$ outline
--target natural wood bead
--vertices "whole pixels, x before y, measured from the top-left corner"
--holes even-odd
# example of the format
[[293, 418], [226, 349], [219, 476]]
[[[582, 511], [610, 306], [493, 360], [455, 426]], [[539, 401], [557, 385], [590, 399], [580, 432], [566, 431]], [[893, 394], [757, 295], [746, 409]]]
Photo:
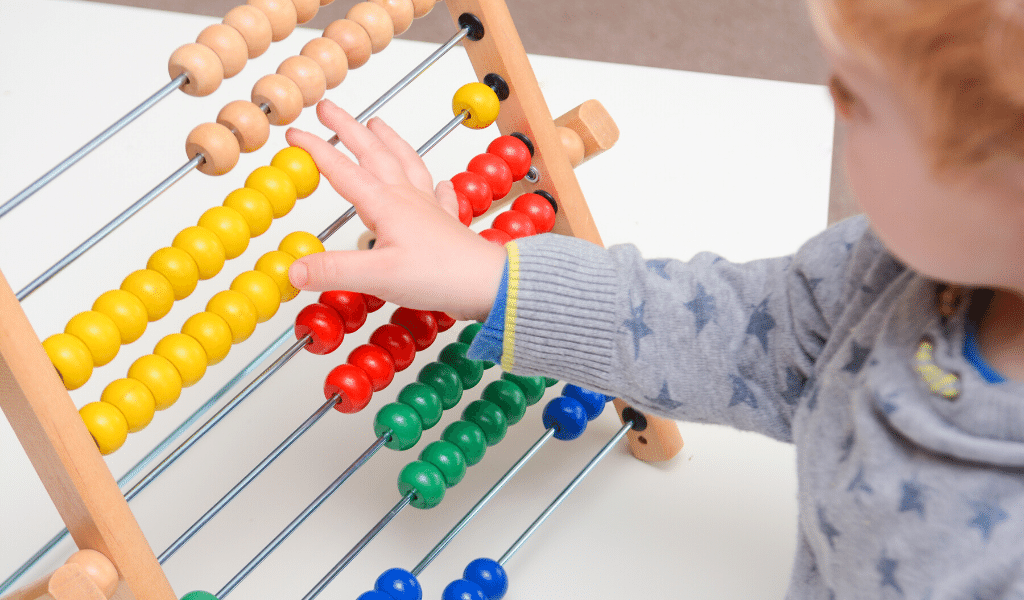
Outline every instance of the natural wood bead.
[[312, 40], [305, 45], [300, 53], [302, 56], [306, 56], [316, 61], [324, 72], [326, 83], [326, 89], [332, 89], [340, 84], [345, 78], [348, 72], [348, 59], [343, 49], [334, 40], [324, 37], [319, 37]]
[[574, 131], [566, 127], [555, 127], [560, 137], [562, 146], [567, 152], [571, 164], [574, 168], [583, 162], [585, 155], [585, 146], [580, 136]]
[[252, 102], [257, 105], [267, 105], [269, 109], [267, 115], [271, 124], [278, 126], [290, 124], [299, 116], [303, 107], [303, 95], [298, 85], [286, 76], [278, 74], [271, 74], [263, 77], [255, 83], [252, 92]]
[[101, 553], [95, 550], [86, 549], [77, 551], [69, 557], [65, 564], [77, 564], [81, 567], [107, 598], [111, 598], [117, 590], [119, 579], [118, 573], [112, 562]]
[[201, 153], [205, 160], [197, 168], [202, 172], [209, 175], [221, 175], [230, 171], [238, 162], [240, 150], [239, 141], [227, 126], [217, 123], [203, 123], [192, 130], [186, 139], [186, 153], [190, 160]]
[[346, 18], [359, 24], [369, 35], [371, 42], [372, 53], [379, 53], [391, 42], [395, 32], [394, 25], [386, 10], [378, 4], [368, 1], [356, 4], [348, 11]]
[[168, 63], [168, 70], [172, 80], [176, 78], [183, 73], [187, 73], [188, 81], [180, 87], [185, 93], [195, 96], [205, 96], [211, 94], [218, 88], [224, 77], [224, 69], [219, 57], [211, 48], [198, 43], [190, 43], [180, 47], [172, 53]]
[[297, 23], [302, 24], [307, 22], [314, 18], [318, 11], [321, 4], [319, 0], [292, 0], [293, 3], [296, 9], [297, 17]]
[[273, 41], [281, 41], [290, 35], [295, 28], [298, 21], [296, 8], [291, 0], [248, 0], [247, 4], [254, 6], [264, 12], [270, 20]]
[[406, 31], [411, 25], [414, 18], [415, 9], [412, 0], [370, 0], [385, 9], [392, 21], [393, 25], [393, 35], [400, 35]]
[[412, 0], [414, 7], [414, 18], [421, 18], [430, 12], [437, 0]]
[[269, 17], [261, 10], [253, 6], [245, 5], [239, 5], [229, 11], [223, 20], [223, 23], [232, 27], [240, 33], [245, 41], [247, 47], [249, 59], [255, 58], [263, 54], [269, 47], [272, 42], [272, 31]]
[[242, 35], [234, 28], [222, 23], [209, 26], [200, 33], [196, 41], [212, 49], [217, 54], [221, 61], [223, 69], [223, 76], [228, 79], [239, 73], [244, 67], [248, 59], [248, 49]]
[[369, 34], [357, 23], [348, 19], [340, 19], [333, 22], [325, 28], [323, 36], [336, 42], [343, 50], [346, 55], [348, 67], [354, 69], [366, 64], [372, 53], [372, 45]]
[[249, 101], [237, 100], [229, 103], [219, 112], [216, 122], [228, 128], [238, 140], [241, 152], [250, 153], [262, 147], [269, 138], [270, 124], [268, 117], [257, 105]]
[[299, 55], [290, 57], [284, 60], [276, 72], [287, 77], [297, 84], [302, 94], [304, 107], [314, 106], [323, 96], [326, 90], [326, 77], [323, 70], [316, 61], [308, 57]]

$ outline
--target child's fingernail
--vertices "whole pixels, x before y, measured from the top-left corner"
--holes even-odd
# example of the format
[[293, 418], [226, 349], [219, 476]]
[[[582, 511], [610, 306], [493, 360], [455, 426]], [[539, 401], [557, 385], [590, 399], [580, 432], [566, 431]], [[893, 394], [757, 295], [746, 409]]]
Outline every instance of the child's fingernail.
[[292, 285], [297, 288], [301, 288], [308, 282], [308, 268], [303, 262], [294, 262], [289, 269], [289, 278]]

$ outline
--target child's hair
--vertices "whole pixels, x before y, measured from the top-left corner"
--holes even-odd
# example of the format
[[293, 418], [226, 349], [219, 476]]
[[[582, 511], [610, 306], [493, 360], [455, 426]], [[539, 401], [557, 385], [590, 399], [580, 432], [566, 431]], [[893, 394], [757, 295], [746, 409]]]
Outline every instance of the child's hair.
[[881, 67], [901, 98], [921, 110], [914, 115], [937, 172], [977, 165], [997, 158], [1024, 162], [1024, 0], [808, 0], [814, 25], [826, 45], [861, 60], [870, 67]]

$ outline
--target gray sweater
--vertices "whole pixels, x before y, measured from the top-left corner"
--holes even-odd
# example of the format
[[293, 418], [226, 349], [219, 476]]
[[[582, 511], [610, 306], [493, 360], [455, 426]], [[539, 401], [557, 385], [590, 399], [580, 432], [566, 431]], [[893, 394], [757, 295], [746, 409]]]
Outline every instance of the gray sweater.
[[724, 424], [796, 444], [799, 488], [799, 539], [788, 597], [793, 599], [902, 598], [939, 600], [1024, 597], [1024, 386], [1016, 382], [988, 383], [963, 356], [966, 302], [948, 319], [937, 310], [937, 284], [910, 271], [886, 251], [863, 218], [853, 218], [831, 228], [808, 242], [794, 256], [734, 264], [707, 252], [688, 261], [644, 260], [632, 245], [605, 249], [571, 238], [549, 235], [519, 240], [511, 246], [502, 360], [507, 371], [558, 378], [626, 399], [639, 408], [678, 420]]

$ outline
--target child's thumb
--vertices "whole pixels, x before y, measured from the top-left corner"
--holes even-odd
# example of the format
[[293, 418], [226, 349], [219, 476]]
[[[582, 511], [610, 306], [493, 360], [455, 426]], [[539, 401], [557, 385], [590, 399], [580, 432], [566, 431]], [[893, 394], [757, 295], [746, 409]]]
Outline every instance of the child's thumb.
[[328, 251], [307, 256], [293, 262], [289, 270], [289, 279], [292, 285], [298, 289], [313, 291], [344, 290], [361, 292], [365, 291], [369, 282], [360, 274], [368, 272], [366, 268], [367, 251]]

